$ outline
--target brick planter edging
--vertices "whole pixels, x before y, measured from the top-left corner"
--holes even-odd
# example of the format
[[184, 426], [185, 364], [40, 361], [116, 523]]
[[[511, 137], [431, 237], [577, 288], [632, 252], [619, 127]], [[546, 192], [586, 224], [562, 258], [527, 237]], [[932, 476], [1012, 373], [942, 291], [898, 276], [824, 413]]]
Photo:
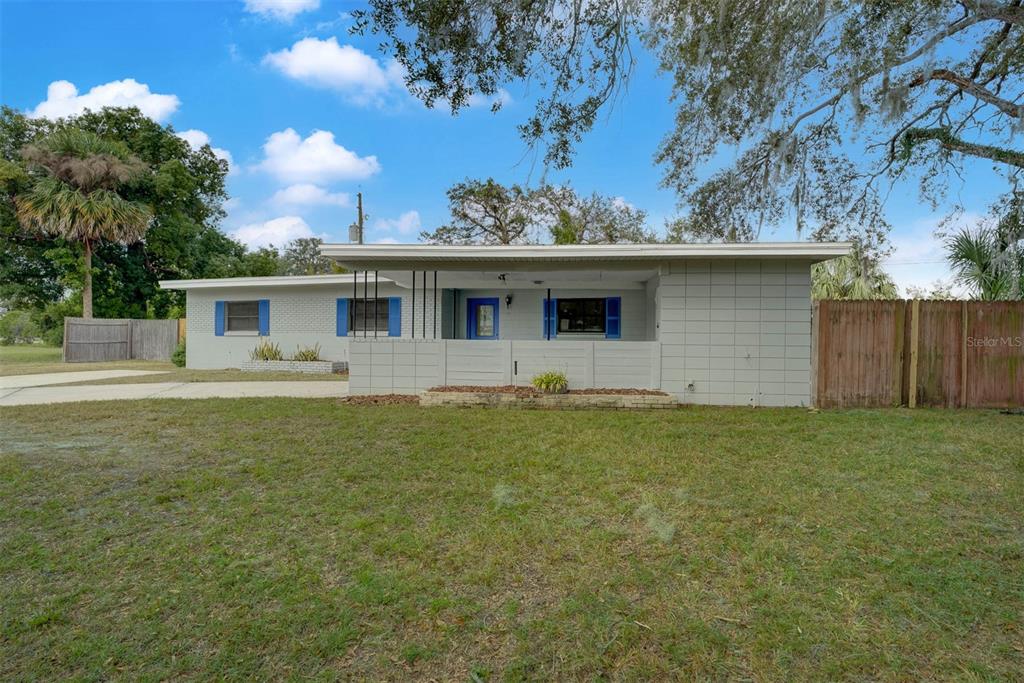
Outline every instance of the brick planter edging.
[[311, 374], [329, 374], [347, 371], [348, 362], [322, 361], [297, 361], [293, 360], [271, 361], [259, 361], [249, 360], [241, 363], [240, 370], [248, 372], [295, 372]]
[[420, 406], [496, 407], [511, 409], [560, 409], [564, 410], [601, 408], [606, 409], [670, 409], [680, 405], [676, 397], [663, 395], [582, 394], [549, 394], [534, 396], [524, 396], [506, 393], [482, 392], [471, 392], [425, 391], [420, 396]]

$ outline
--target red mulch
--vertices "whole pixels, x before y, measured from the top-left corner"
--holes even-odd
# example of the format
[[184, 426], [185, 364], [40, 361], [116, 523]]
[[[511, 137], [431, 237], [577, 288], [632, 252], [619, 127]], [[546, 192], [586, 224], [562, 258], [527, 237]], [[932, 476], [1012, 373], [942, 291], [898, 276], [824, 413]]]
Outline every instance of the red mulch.
[[419, 397], [415, 395], [397, 395], [365, 395], [351, 396], [339, 399], [339, 403], [350, 405], [394, 405], [419, 404]]
[[[446, 386], [433, 387], [428, 391], [435, 392], [494, 393], [511, 394], [528, 397], [534, 397], [544, 394], [531, 386], [517, 386], [513, 385], [495, 386], [480, 386], [450, 385]], [[655, 390], [637, 389], [593, 388], [569, 390], [568, 394], [587, 395], [649, 395], [666, 396], [665, 392]]]

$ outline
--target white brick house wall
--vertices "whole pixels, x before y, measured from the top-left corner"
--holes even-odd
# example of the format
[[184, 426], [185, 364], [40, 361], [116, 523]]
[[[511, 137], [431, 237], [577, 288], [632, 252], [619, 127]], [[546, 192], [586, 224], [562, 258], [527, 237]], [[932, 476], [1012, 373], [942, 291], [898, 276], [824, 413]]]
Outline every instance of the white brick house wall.
[[[348, 361], [348, 338], [336, 336], [336, 299], [352, 297], [352, 285], [308, 285], [310, 286], [224, 288], [188, 290], [186, 307], [187, 329], [187, 367], [199, 369], [239, 368], [249, 357], [249, 353], [260, 340], [256, 333], [227, 333], [223, 336], [214, 335], [216, 301], [246, 301], [264, 299], [270, 300], [270, 342], [279, 344], [286, 357], [294, 353], [297, 347], [319, 344], [323, 360]], [[411, 317], [408, 301], [410, 292], [390, 283], [380, 283], [379, 297], [401, 296], [403, 300], [402, 313], [402, 336], [409, 336]], [[379, 334], [385, 338], [388, 332], [385, 328]], [[374, 292], [371, 282], [370, 295]]]

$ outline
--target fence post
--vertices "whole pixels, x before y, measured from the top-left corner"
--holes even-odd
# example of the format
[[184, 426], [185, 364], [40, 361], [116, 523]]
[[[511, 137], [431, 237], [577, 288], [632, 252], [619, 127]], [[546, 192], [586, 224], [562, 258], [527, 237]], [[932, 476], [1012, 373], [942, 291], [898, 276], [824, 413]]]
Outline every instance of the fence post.
[[920, 300], [914, 299], [911, 304], [911, 325], [909, 382], [908, 405], [911, 408], [915, 408], [917, 403], [917, 388], [918, 380], [917, 376], [918, 360], [919, 332], [919, 322]]
[[186, 335], [186, 318], [179, 318], [177, 321], [177, 337], [176, 341], [180, 343], [185, 339]]
[[968, 360], [967, 356], [968, 308], [968, 302], [965, 300], [961, 302], [961, 360], [960, 391], [960, 407], [967, 407], [968, 401], [967, 402], [968, 380], [967, 374]]
[[894, 313], [894, 335], [893, 344], [894, 348], [893, 359], [893, 385], [892, 390], [894, 398], [892, 405], [896, 407], [902, 406], [903, 382], [903, 374], [905, 355], [904, 345], [905, 341], [907, 307], [905, 301], [899, 301], [895, 304]]
[[810, 404], [813, 408], [818, 406], [817, 389], [817, 370], [819, 362], [818, 354], [819, 302], [814, 299], [811, 309], [811, 353], [810, 376]]

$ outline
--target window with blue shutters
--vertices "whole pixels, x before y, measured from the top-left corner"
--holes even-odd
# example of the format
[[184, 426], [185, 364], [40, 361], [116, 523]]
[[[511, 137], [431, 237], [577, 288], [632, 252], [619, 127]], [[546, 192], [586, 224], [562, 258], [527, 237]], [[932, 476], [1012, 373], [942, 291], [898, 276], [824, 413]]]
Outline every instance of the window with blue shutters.
[[401, 337], [401, 297], [389, 297], [388, 312], [388, 337]]
[[340, 298], [336, 300], [336, 336], [348, 336], [349, 328], [349, 300], [345, 298]]
[[606, 299], [605, 312], [606, 317], [605, 328], [605, 336], [609, 339], [617, 339], [621, 338], [621, 297], [610, 297]]

